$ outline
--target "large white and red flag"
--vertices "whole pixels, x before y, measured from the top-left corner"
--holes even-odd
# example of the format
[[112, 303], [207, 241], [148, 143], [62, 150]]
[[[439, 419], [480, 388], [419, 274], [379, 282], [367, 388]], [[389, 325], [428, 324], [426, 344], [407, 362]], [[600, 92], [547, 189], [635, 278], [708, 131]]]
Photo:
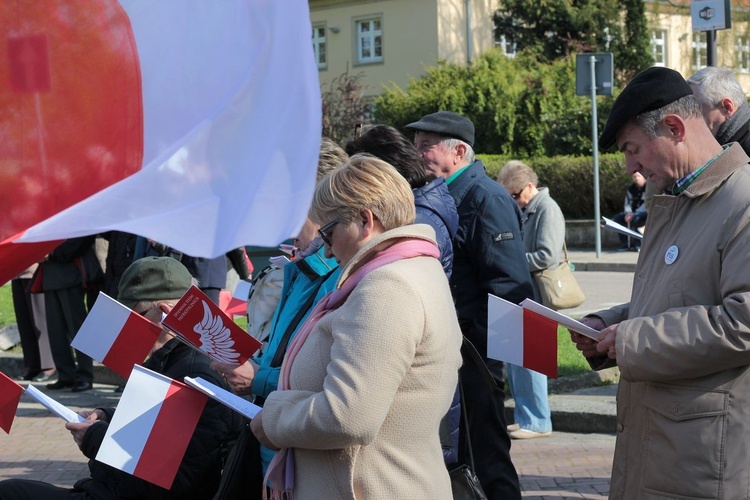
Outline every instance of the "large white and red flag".
[[115, 413], [96, 456], [97, 460], [166, 489], [170, 489], [209, 396], [183, 384], [136, 364], [128, 380]]
[[143, 235], [194, 256], [214, 257], [247, 244], [273, 246], [297, 232], [305, 218], [314, 185], [321, 128], [321, 105], [317, 69], [313, 56], [308, 2], [301, 0], [187, 0], [180, 2], [155, 2], [151, 0], [90, 0], [86, 2], [45, 1], [0, 2], [0, 31], [5, 39], [4, 56], [0, 61], [0, 127], [3, 137], [0, 146], [0, 284], [46, 254], [60, 239], [117, 230]]
[[487, 357], [528, 368], [554, 378], [557, 378], [557, 329], [558, 323], [535, 312], [490, 294], [488, 294], [488, 320]]
[[162, 328], [116, 301], [104, 293], [100, 293], [98, 297], [72, 342], [71, 346], [103, 364], [123, 377], [128, 378], [134, 365], [143, 363], [157, 340]]
[[17, 410], [21, 395], [24, 391], [24, 388], [0, 371], [0, 428], [9, 434]]

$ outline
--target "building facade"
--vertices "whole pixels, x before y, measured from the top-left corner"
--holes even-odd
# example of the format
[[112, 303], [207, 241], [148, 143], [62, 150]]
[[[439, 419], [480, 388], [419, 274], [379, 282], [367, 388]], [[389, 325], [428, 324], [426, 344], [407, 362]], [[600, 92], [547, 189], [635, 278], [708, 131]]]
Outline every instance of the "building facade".
[[[385, 86], [392, 84], [404, 89], [410, 80], [425, 75], [427, 68], [442, 60], [452, 63], [466, 64], [485, 51], [497, 47], [512, 58], [515, 48], [501, 36], [495, 36], [493, 16], [499, 5], [499, 0], [309, 0], [313, 29], [312, 44], [318, 66], [321, 85], [325, 87], [334, 78], [348, 71], [350, 75], [361, 74], [365, 97], [371, 98], [381, 93]], [[671, 67], [688, 77], [707, 64], [706, 33], [693, 32], [689, 0], [647, 0], [646, 5], [651, 50], [656, 65]], [[732, 29], [717, 31], [717, 47], [718, 65], [733, 68], [741, 84], [750, 92], [750, 0], [731, 0]]]

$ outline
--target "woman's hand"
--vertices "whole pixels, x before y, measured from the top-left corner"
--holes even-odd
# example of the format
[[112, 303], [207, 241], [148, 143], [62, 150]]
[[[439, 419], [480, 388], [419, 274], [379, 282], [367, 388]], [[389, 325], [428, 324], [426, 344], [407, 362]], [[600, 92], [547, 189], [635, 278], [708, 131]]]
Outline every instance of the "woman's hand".
[[248, 359], [244, 364], [238, 366], [233, 364], [214, 362], [211, 363], [211, 368], [219, 373], [225, 380], [234, 394], [243, 395], [251, 394], [252, 383], [259, 368], [258, 364]]

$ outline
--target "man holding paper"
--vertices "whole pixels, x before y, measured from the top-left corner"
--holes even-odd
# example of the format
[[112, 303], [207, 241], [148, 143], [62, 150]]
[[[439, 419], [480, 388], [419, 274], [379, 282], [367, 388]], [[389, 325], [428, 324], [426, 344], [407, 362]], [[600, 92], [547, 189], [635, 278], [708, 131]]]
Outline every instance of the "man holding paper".
[[681, 75], [672, 69], [653, 67], [638, 74], [616, 99], [600, 141], [603, 149], [615, 145], [624, 153], [628, 173], [640, 172], [662, 192], [654, 198], [636, 270], [631, 302], [584, 318], [582, 322], [601, 331], [599, 343], [574, 333], [572, 337], [595, 370], [616, 364], [622, 373], [617, 396], [618, 431], [610, 490], [611, 498], [747, 498], [750, 473], [745, 460], [750, 452], [748, 409], [750, 405], [750, 277], [747, 265], [750, 246], [750, 159], [737, 143], [721, 147], [704, 121], [700, 104]]
[[[115, 411], [113, 408], [99, 408], [81, 413], [87, 420], [81, 423], [69, 423], [65, 425], [82, 451], [90, 460], [89, 467], [92, 477], [79, 480], [71, 490], [40, 482], [16, 479], [0, 482], [0, 499], [104, 499], [127, 498], [152, 499], [211, 499], [218, 487], [223, 463], [222, 452], [238, 433], [240, 422], [239, 416], [227, 407], [213, 400], [209, 400], [195, 429], [170, 491], [94, 460], [101, 445]], [[146, 257], [133, 263], [123, 274], [119, 288], [119, 299], [123, 304], [158, 324], [163, 313], [167, 313], [195, 281], [182, 263], [168, 257]], [[220, 376], [210, 368], [210, 360], [203, 354], [179, 341], [168, 330], [163, 329], [143, 366], [175, 380], [182, 381], [185, 376], [200, 377], [222, 387], [227, 388]]]

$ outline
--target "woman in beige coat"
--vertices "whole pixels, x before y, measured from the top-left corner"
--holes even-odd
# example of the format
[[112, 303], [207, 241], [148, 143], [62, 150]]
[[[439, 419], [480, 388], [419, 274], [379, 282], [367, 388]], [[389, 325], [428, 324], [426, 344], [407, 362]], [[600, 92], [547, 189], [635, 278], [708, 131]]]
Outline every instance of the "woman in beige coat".
[[440, 419], [448, 411], [456, 386], [460, 357], [461, 336], [447, 280], [441, 266], [431, 227], [414, 224], [414, 200], [408, 184], [389, 164], [368, 156], [357, 155], [318, 183], [309, 217], [323, 226], [319, 232], [326, 244], [327, 254], [335, 256], [343, 270], [336, 290], [322, 299], [295, 339], [284, 361], [279, 391], [271, 393], [250, 426], [262, 444], [281, 449], [269, 468], [268, 480], [276, 496], [286, 493], [298, 498], [369, 498], [452, 499], [449, 477], [444, 466], [438, 432]]

